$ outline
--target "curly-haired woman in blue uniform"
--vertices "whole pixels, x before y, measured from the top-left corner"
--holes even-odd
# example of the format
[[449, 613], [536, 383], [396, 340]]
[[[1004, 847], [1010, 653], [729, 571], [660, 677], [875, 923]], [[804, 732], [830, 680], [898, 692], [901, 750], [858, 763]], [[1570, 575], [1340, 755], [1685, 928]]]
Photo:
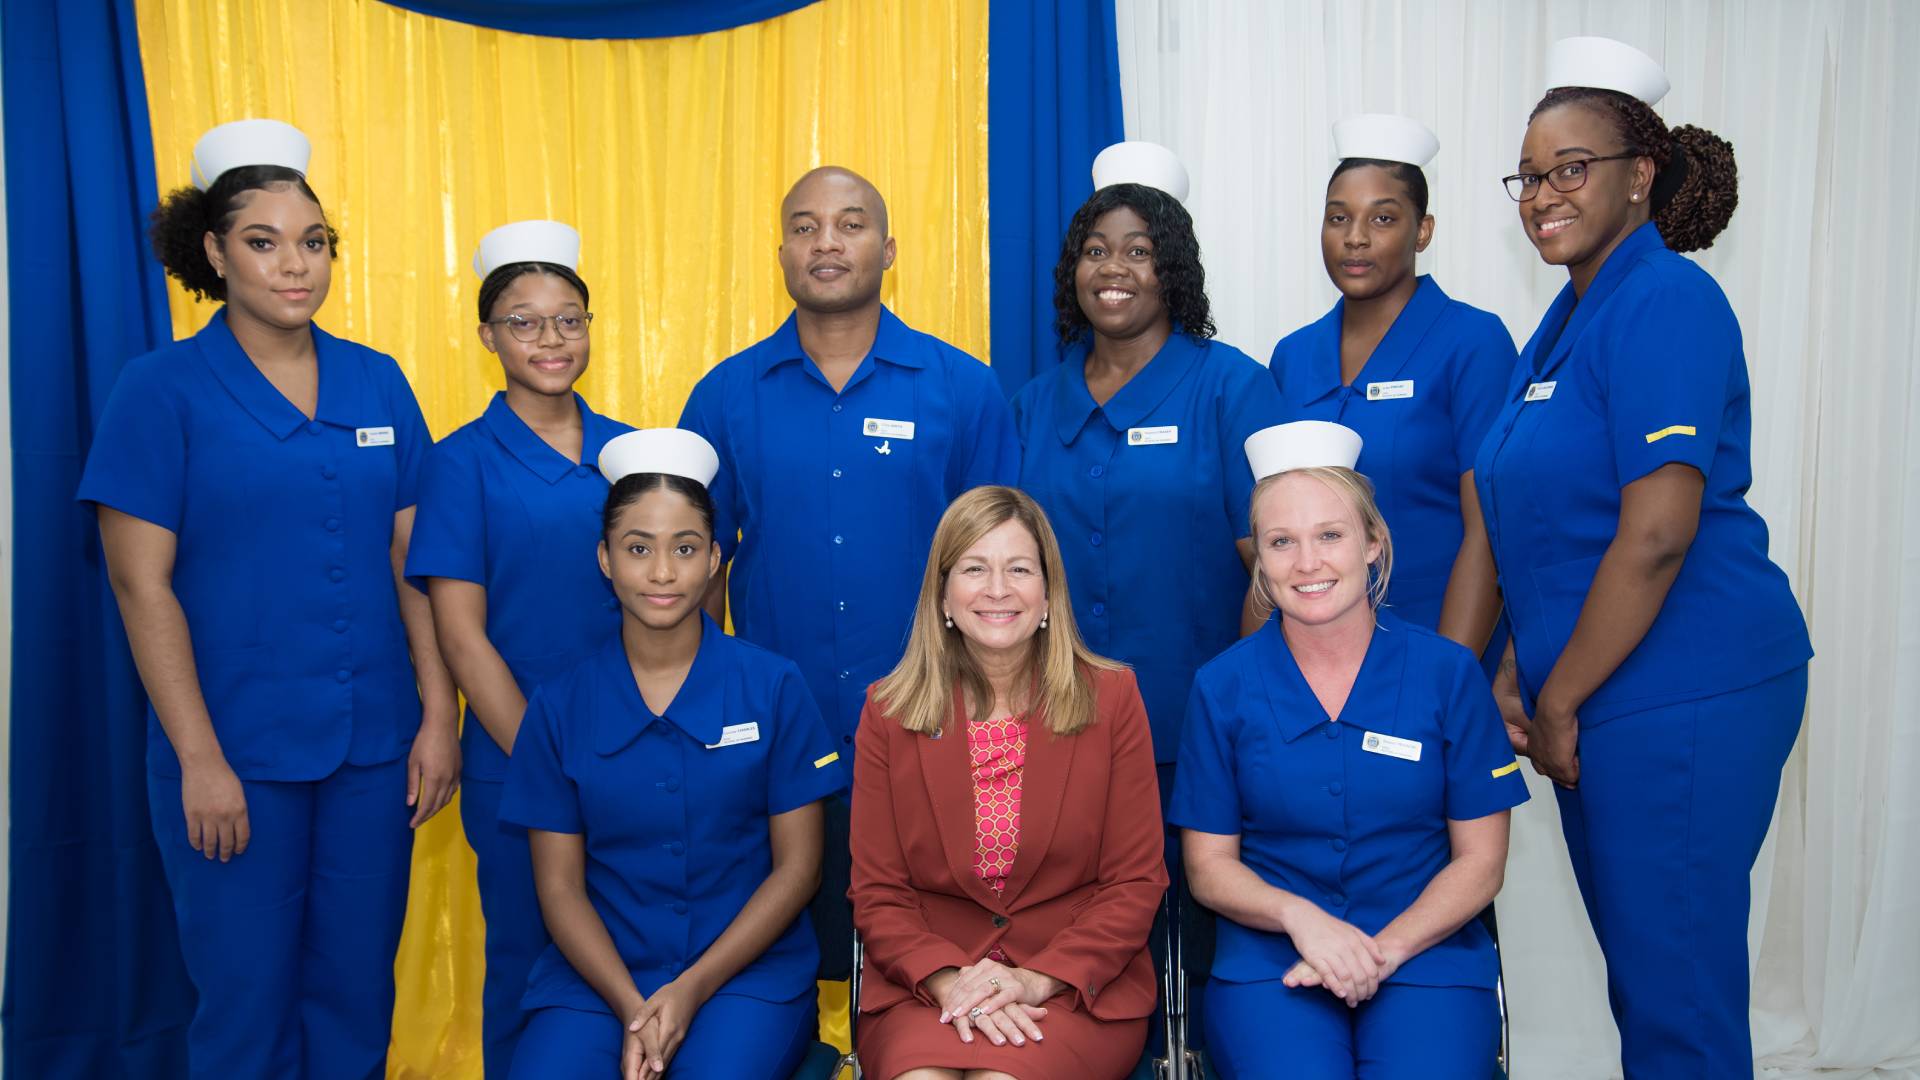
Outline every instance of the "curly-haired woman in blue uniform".
[[1269, 367], [1283, 400], [1286, 418], [1335, 421], [1358, 432], [1365, 442], [1358, 468], [1374, 485], [1378, 503], [1393, 533], [1420, 541], [1404, 546], [1386, 601], [1399, 618], [1438, 631], [1478, 652], [1486, 651], [1500, 613], [1493, 563], [1472, 481], [1473, 458], [1499, 406], [1517, 356], [1511, 338], [1498, 317], [1449, 297], [1431, 276], [1416, 275], [1416, 253], [1426, 250], [1434, 232], [1424, 168], [1439, 150], [1438, 140], [1417, 120], [1370, 113], [1340, 121], [1333, 132], [1338, 163], [1328, 184], [1321, 228], [1322, 261], [1341, 297], [1326, 316], [1286, 337], [1275, 347]]
[[534, 964], [523, 1003], [530, 1016], [512, 1061], [515, 1078], [600, 1076], [785, 1077], [812, 1041], [818, 950], [804, 909], [820, 878], [824, 797], [844, 787], [846, 766], [796, 665], [725, 634], [701, 610], [702, 597], [721, 564], [708, 488], [719, 463], [711, 444], [689, 431], [656, 428], [615, 437], [600, 453], [600, 470], [610, 481], [598, 559], [622, 608], [621, 632], [591, 656], [533, 691], [514, 747], [499, 818], [529, 829], [536, 886], [552, 943]]
[[474, 260], [479, 288], [479, 338], [501, 361], [506, 385], [481, 416], [441, 440], [428, 455], [407, 569], [409, 579], [430, 593], [439, 643], [467, 703], [461, 820], [476, 857], [479, 894], [486, 925], [482, 1031], [486, 1075], [505, 1078], [524, 1020], [520, 1004], [530, 967], [548, 941], [535, 894], [527, 836], [498, 823], [498, 808], [511, 748], [533, 686], [563, 670], [618, 632], [621, 611], [593, 557], [608, 485], [594, 464], [606, 442], [630, 428], [593, 412], [573, 389], [590, 361], [589, 290], [577, 273], [580, 239], [575, 229], [555, 221], [522, 221], [499, 227], [483, 237]]
[[107, 567], [150, 706], [147, 761], [152, 821], [198, 1003], [187, 1039], [192, 1076], [381, 1077], [395, 1002], [392, 966], [405, 915], [412, 832], [451, 798], [459, 773], [454, 691], [437, 650], [425, 597], [399, 584], [428, 434], [412, 392], [393, 358], [325, 333], [311, 321], [327, 295], [337, 240], [304, 176], [310, 147], [302, 133], [278, 121], [250, 120], [215, 127], [195, 145], [193, 187], [172, 192], [153, 219], [152, 239], [163, 264], [190, 292], [225, 303], [201, 332], [128, 363], [101, 419], [77, 497], [96, 505]]
[[1603, 953], [1628, 1077], [1751, 1077], [1746, 928], [1750, 869], [1770, 822], [1782, 770], [1801, 723], [1811, 645], [1786, 577], [1767, 557], [1767, 528], [1743, 498], [1752, 481], [1750, 391], [1739, 326], [1725, 296], [1707, 272], [1675, 252], [1705, 249], [1727, 224], [1737, 199], [1732, 147], [1699, 127], [1669, 128], [1651, 109], [1669, 85], [1657, 64], [1634, 49], [1604, 38], [1559, 41], [1549, 56], [1549, 87], [1528, 124], [1517, 173], [1505, 179], [1527, 234], [1547, 263], [1567, 267], [1570, 279], [1526, 347], [1504, 406], [1477, 458], [1475, 475], [1513, 625], [1517, 683], [1525, 711], [1509, 710], [1515, 744], [1555, 783], [1573, 866]]

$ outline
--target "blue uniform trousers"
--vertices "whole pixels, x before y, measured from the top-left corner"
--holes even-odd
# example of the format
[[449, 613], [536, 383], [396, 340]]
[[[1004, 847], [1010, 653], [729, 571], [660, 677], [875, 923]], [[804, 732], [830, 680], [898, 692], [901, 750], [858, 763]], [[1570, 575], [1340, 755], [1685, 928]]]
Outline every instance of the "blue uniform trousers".
[[1747, 933], [1751, 868], [1771, 822], [1784, 764], [1798, 735], [1805, 703], [1808, 670], [1802, 666], [1751, 687], [1721, 695], [1620, 716], [1579, 732], [1579, 786], [1556, 792], [1573, 868], [1607, 965], [1610, 1006], [1620, 1029], [1625, 1075], [1630, 1078], [1688, 1077], [1692, 1080], [1752, 1077]]
[[1208, 1058], [1223, 1080], [1236, 1080], [1284, 1076], [1298, 1080], [1486, 1080], [1495, 1073], [1499, 1043], [1499, 1008], [1493, 989], [1387, 984], [1354, 1009], [1322, 987], [1287, 988], [1280, 980], [1240, 983], [1214, 981], [1209, 985]]
[[460, 796], [463, 831], [476, 856], [478, 893], [485, 922], [485, 970], [482, 997], [482, 1036], [485, 1076], [497, 1080], [507, 1077], [527, 1017], [520, 1003], [526, 991], [529, 971], [549, 941], [534, 886], [529, 844], [525, 830], [499, 824], [498, 813], [504, 782], [464, 778]]
[[[709, 999], [696, 1015], [680, 1048], [668, 1065], [667, 1077], [787, 1080], [814, 1040], [816, 991], [811, 989], [791, 1001], [778, 1003], [722, 992]], [[545, 1006], [532, 1011], [514, 1059], [513, 1080], [547, 1080], [580, 1077], [618, 1078], [624, 1033], [622, 1023], [611, 1014]]]
[[252, 835], [248, 850], [226, 863], [208, 859], [188, 845], [178, 779], [149, 774], [149, 804], [158, 846], [173, 898], [185, 964], [199, 997], [188, 1035], [189, 1073], [196, 1078], [272, 1077], [341, 1080], [384, 1077], [394, 1002], [393, 964], [405, 917], [413, 836], [406, 804], [406, 760], [368, 766], [345, 765], [318, 782], [242, 781]]

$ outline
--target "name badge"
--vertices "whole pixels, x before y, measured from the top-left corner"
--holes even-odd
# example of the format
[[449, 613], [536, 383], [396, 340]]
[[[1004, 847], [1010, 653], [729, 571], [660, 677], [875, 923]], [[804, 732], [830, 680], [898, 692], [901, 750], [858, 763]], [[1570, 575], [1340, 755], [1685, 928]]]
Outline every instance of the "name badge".
[[1367, 397], [1369, 401], [1383, 400], [1410, 399], [1414, 394], [1414, 380], [1397, 380], [1399, 381], [1375, 382], [1367, 384]]
[[1363, 750], [1414, 762], [1420, 761], [1422, 746], [1420, 742], [1377, 733], [1367, 732], [1362, 741]]
[[870, 417], [864, 420], [864, 435], [889, 439], [899, 439], [909, 441], [914, 440], [915, 424], [911, 421], [896, 420]]
[[1525, 392], [1524, 401], [1528, 402], [1548, 400], [1553, 394], [1558, 381], [1547, 381], [1529, 384]]
[[1178, 425], [1167, 425], [1154, 427], [1130, 428], [1127, 434], [1128, 444], [1135, 446], [1173, 444], [1178, 442]]
[[723, 727], [720, 740], [716, 743], [707, 745], [706, 749], [716, 749], [738, 744], [756, 742], [760, 737], [757, 722], [749, 722]]
[[389, 446], [394, 444], [395, 440], [394, 430], [391, 426], [356, 428], [356, 442], [358, 446], [367, 447]]

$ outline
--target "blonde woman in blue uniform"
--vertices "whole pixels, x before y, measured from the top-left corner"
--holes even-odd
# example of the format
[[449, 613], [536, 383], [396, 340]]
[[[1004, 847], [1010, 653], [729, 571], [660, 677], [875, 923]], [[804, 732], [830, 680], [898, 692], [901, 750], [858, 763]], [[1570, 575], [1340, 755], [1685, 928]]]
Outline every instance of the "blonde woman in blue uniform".
[[225, 303], [201, 332], [128, 363], [101, 419], [77, 498], [96, 505], [108, 570], [149, 703], [147, 770], [152, 821], [198, 1003], [187, 1037], [192, 1076], [381, 1077], [394, 1005], [393, 961], [406, 911], [412, 832], [452, 797], [459, 771], [454, 690], [438, 654], [425, 597], [400, 584], [428, 433], [409, 386], [393, 358], [325, 333], [311, 321], [328, 294], [337, 239], [305, 177], [310, 148], [301, 132], [275, 120], [247, 120], [215, 127], [194, 148], [194, 186], [171, 193], [153, 219], [153, 244], [164, 265], [190, 292]]
[[1743, 497], [1752, 482], [1750, 389], [1738, 321], [1710, 275], [1676, 252], [1705, 249], [1728, 223], [1738, 196], [1732, 146], [1694, 126], [1668, 127], [1651, 108], [1669, 89], [1664, 71], [1638, 49], [1600, 37], [1558, 41], [1548, 55], [1548, 91], [1533, 111], [1509, 189], [1528, 237], [1548, 264], [1566, 266], [1570, 279], [1535, 331], [1476, 464], [1475, 477], [1513, 625], [1515, 666], [1501, 679], [1520, 699], [1508, 714], [1515, 744], [1554, 782], [1574, 870], [1604, 957], [1627, 1077], [1751, 1078], [1747, 929], [1749, 874], [1772, 817], [1782, 769], [1802, 723], [1811, 641], [1784, 573], [1767, 558], [1767, 527]]

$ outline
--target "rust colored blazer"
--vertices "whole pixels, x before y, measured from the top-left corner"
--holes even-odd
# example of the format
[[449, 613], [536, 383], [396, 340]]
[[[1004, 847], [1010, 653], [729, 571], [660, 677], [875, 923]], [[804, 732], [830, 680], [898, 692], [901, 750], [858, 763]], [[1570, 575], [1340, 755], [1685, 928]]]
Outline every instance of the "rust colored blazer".
[[1097, 719], [1075, 735], [1057, 736], [1036, 719], [1029, 731], [1023, 772], [1019, 845], [1004, 895], [996, 894], [973, 870], [976, 847], [974, 795], [964, 717], [958, 708], [938, 739], [910, 732], [868, 700], [858, 726], [851, 812], [851, 906], [866, 949], [860, 1010], [876, 1014], [912, 996], [933, 1007], [920, 983], [942, 968], [974, 964], [998, 944], [1015, 966], [1035, 969], [1063, 981], [1068, 1006], [1108, 1021], [1150, 1016], [1157, 998], [1157, 981], [1146, 945], [1167, 884], [1157, 778], [1147, 717], [1132, 671], [1094, 671]]

